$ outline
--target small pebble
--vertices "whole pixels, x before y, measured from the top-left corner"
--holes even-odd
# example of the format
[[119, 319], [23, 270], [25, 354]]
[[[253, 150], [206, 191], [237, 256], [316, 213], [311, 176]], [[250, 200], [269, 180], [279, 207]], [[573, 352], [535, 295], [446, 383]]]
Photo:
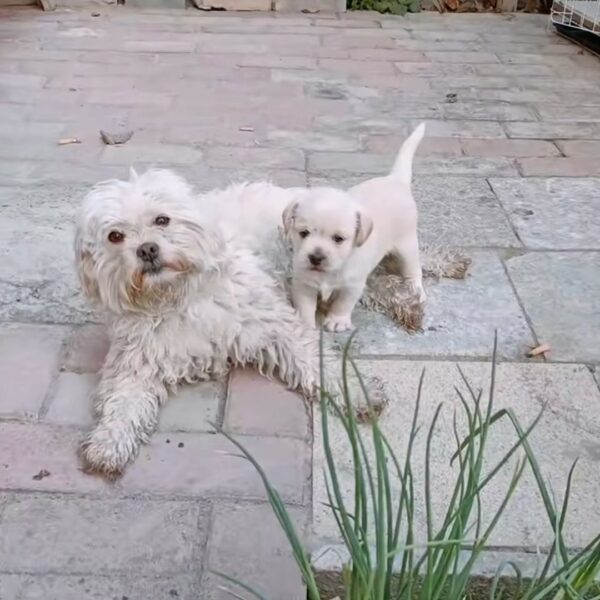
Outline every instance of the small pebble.
[[182, 448], [184, 447], [184, 443], [183, 442], [179, 442], [181, 443], [178, 443], [178, 448]]
[[166, 439], [166, 443], [169, 444], [170, 444], [171, 440], [170, 442], [170, 439]]

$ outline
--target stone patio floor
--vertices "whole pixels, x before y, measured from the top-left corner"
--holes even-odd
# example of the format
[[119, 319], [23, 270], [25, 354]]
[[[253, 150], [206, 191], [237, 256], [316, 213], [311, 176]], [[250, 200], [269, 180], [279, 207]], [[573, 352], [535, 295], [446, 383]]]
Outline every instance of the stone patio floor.
[[[97, 4], [45, 14], [32, 8], [0, 10], [0, 507], [0, 596], [2, 600], [225, 599], [212, 569], [223, 570], [259, 587], [271, 600], [302, 600], [303, 592], [295, 566], [268, 507], [258, 478], [248, 464], [225, 453], [232, 447], [208, 425], [217, 420], [255, 452], [316, 546], [337, 541], [321, 503], [324, 499], [318, 433], [312, 458], [312, 424], [300, 398], [247, 372], [236, 372], [231, 379], [187, 388], [162, 413], [160, 430], [120, 481], [111, 485], [80, 473], [75, 452], [79, 438], [90, 422], [88, 395], [107, 346], [102, 327], [78, 294], [70, 255], [74, 212], [88, 186], [104, 177], [126, 176], [129, 166], [165, 165], [176, 169], [204, 190], [235, 180], [268, 178], [285, 185], [332, 183], [344, 186], [387, 170], [402, 139], [421, 119], [429, 123], [414, 171], [423, 242], [462, 248], [474, 261], [467, 280], [430, 282], [425, 332], [411, 337], [380, 316], [360, 314], [356, 351], [366, 372], [381, 377], [391, 400], [383, 424], [401, 439], [406, 434], [420, 368], [427, 364], [424, 421], [440, 400], [452, 404], [457, 362], [481, 385], [486, 382], [494, 329], [500, 330], [499, 404], [511, 406], [528, 422], [545, 400], [550, 405], [533, 440], [559, 498], [570, 462], [578, 455], [568, 539], [576, 547], [587, 539], [590, 523], [600, 523], [600, 392], [598, 386], [600, 355], [600, 68], [599, 60], [547, 30], [545, 16], [416, 14], [405, 19], [364, 13], [334, 16], [140, 11]], [[548, 542], [547, 529], [531, 486], [525, 486], [493, 543], [495, 550], [509, 554]], [[134, 138], [122, 148], [102, 145], [98, 130], [134, 130]], [[436, 490], [448, 486], [447, 452], [436, 454]], [[553, 349], [545, 358], [526, 359], [528, 347], [547, 342]], [[59, 138], [80, 138], [81, 144], [57, 145]], [[498, 439], [494, 453], [506, 447], [509, 437]]]

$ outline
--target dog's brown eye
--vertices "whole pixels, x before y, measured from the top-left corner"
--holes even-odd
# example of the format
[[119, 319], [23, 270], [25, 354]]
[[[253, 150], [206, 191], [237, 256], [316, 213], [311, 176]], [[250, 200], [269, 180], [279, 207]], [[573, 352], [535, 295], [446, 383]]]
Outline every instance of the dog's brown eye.
[[304, 239], [304, 238], [308, 237], [308, 236], [310, 232], [307, 230], [302, 230], [299, 232], [299, 236]]
[[345, 241], [345, 238], [339, 235], [334, 235], [332, 239], [336, 244], [340, 244]]
[[169, 224], [170, 220], [170, 218], [164, 215], [161, 215], [155, 218], [155, 224], [161, 226], [165, 226]]
[[125, 238], [124, 234], [118, 231], [111, 231], [108, 235], [108, 240], [112, 243], [116, 244], [121, 243], [124, 239]]

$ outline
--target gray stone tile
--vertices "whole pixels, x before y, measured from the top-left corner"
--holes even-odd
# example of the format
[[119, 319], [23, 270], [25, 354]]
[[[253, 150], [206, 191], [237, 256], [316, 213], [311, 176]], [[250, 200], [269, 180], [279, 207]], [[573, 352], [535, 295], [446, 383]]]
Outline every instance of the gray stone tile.
[[511, 258], [507, 263], [508, 271], [539, 340], [552, 346], [550, 358], [558, 361], [600, 362], [600, 304], [598, 300], [600, 296], [600, 252], [553, 252], [549, 253], [533, 253]]
[[442, 116], [447, 119], [479, 120], [494, 121], [537, 121], [537, 116], [534, 110], [528, 107], [520, 105], [493, 103], [495, 102], [477, 102], [462, 101], [454, 103], [441, 104]]
[[79, 293], [75, 274], [72, 241], [75, 213], [88, 187], [65, 184], [0, 189], [0, 234], [3, 240], [3, 259], [0, 265], [0, 318], [27, 321], [37, 321], [61, 323], [82, 322], [91, 319], [91, 311]]
[[[562, 497], [570, 467], [576, 458], [580, 459], [575, 473], [565, 534], [568, 545], [582, 548], [593, 535], [588, 526], [600, 519], [600, 506], [593, 500], [600, 492], [600, 484], [595, 476], [599, 457], [598, 435], [600, 431], [600, 393], [588, 369], [581, 365], [517, 364], [498, 364], [494, 408], [511, 408], [525, 428], [537, 417], [543, 405], [547, 403], [541, 420], [529, 438], [545, 479], [557, 498]], [[399, 457], [404, 456], [410, 428], [408, 424], [414, 411], [418, 382], [422, 369], [426, 369], [419, 421], [421, 429], [414, 447], [413, 466], [416, 501], [415, 521], [418, 539], [423, 539], [425, 519], [423, 464], [427, 431], [438, 405], [443, 404], [432, 445], [431, 460], [432, 504], [434, 516], [438, 525], [443, 517], [456, 475], [456, 463], [450, 466], [455, 447], [453, 429], [453, 416], [455, 410], [461, 439], [466, 431], [466, 422], [454, 385], [469, 397], [454, 364], [449, 362], [381, 361], [360, 361], [359, 368], [364, 376], [377, 376], [386, 382], [387, 395], [392, 399], [381, 417], [381, 424]], [[552, 543], [552, 528], [530, 470], [526, 469], [523, 478], [489, 542], [492, 546], [534, 548]], [[322, 504], [328, 502], [321, 473], [324, 466], [319, 414], [315, 412], [314, 492], [313, 497], [315, 535], [323, 540], [337, 540], [337, 531], [328, 508]], [[352, 507], [352, 477], [351, 456], [345, 435], [339, 423], [330, 419], [330, 437], [343, 492]], [[489, 436], [484, 471], [488, 472], [518, 438], [508, 421], [503, 420], [492, 426]], [[513, 459], [491, 482], [482, 494], [483, 519], [487, 522], [506, 491], [516, 463]], [[490, 364], [468, 362], [460, 365], [475, 390], [483, 389], [483, 398], [487, 398], [490, 378]], [[369, 437], [368, 428], [363, 428], [365, 440]]]
[[358, 330], [355, 341], [360, 354], [383, 356], [390, 355], [448, 357], [489, 357], [493, 343], [494, 331], [499, 330], [499, 356], [509, 359], [521, 358], [533, 342], [531, 334], [499, 259], [494, 253], [472, 252], [473, 263], [465, 280], [451, 280], [443, 279], [438, 282], [426, 280], [427, 299], [423, 332], [410, 335], [382, 315], [357, 310], [353, 321]]
[[210, 381], [195, 384], [183, 385], [178, 388], [177, 394], [168, 401], [160, 412], [158, 427], [160, 431], [191, 431], [210, 432], [214, 431], [214, 425], [218, 422], [220, 404], [225, 397], [226, 385], [224, 381]]
[[0, 330], [0, 380], [2, 384], [0, 391], [0, 417], [28, 419], [36, 418], [58, 369], [61, 345], [67, 332], [62, 328], [52, 327], [4, 324]]
[[0, 574], [0, 587], [3, 593], [3, 600], [99, 600], [131, 598], [142, 598], [146, 600], [198, 600], [198, 586], [195, 575], [185, 574], [173, 575], [157, 578], [138, 573], [132, 573], [128, 575], [93, 576], [46, 574], [39, 575], [20, 575]]
[[234, 165], [241, 165], [245, 168], [249, 168], [256, 167], [266, 169], [270, 168], [297, 169], [304, 170], [305, 160], [303, 152], [297, 149], [257, 148], [250, 149], [237, 147], [223, 147], [213, 146], [206, 151], [206, 163], [212, 167], [230, 168]]
[[90, 427], [94, 422], [92, 407], [92, 395], [99, 379], [97, 375], [88, 373], [82, 374], [64, 372], [59, 375], [47, 413], [44, 419], [47, 422], [60, 425], [71, 425], [81, 427]]
[[600, 139], [600, 124], [596, 123], [582, 122], [574, 122], [568, 123], [543, 121], [545, 122], [509, 122], [504, 125], [508, 137], [515, 138], [522, 138], [545, 139], [551, 140], [556, 139]]
[[490, 179], [491, 186], [506, 210], [520, 238], [528, 248], [545, 249], [600, 249], [600, 216], [598, 199], [600, 195], [600, 179], [571, 178], [565, 179], [506, 179]]
[[453, 246], [494, 247], [516, 247], [520, 245], [513, 232], [497, 200], [484, 179], [460, 177], [429, 177], [424, 173], [415, 175], [413, 187], [415, 197], [419, 210], [419, 230], [422, 243]]
[[288, 148], [296, 148], [310, 150], [347, 151], [355, 151], [361, 149], [361, 143], [357, 136], [346, 136], [313, 132], [303, 132], [277, 129], [273, 129], [267, 133], [267, 142], [270, 146]]
[[[292, 600], [305, 600], [306, 592], [288, 542], [270, 506], [266, 504], [222, 504], [215, 509], [211, 534], [209, 541], [210, 551], [208, 569], [222, 572], [251, 586], [268, 598]], [[218, 587], [222, 586], [237, 591], [241, 591], [217, 576], [210, 574], [205, 579], [205, 584], [201, 596], [205, 600], [226, 600], [232, 596]], [[300, 536], [304, 537], [307, 516], [307, 511], [296, 508], [289, 508], [289, 512]]]
[[133, 570], [149, 575], [187, 571], [192, 560], [197, 559], [196, 549], [201, 547], [208, 528], [208, 512], [191, 502], [133, 500], [89, 499], [68, 497], [16, 496], [3, 511], [3, 535], [0, 544], [0, 562], [7, 571], [42, 573], [49, 571], [68, 573], [119, 571], [124, 572]]
[[[448, 176], [431, 176], [421, 173], [414, 177], [413, 190], [419, 211], [419, 232], [422, 244], [461, 247], [521, 247], [498, 202], [485, 179]], [[333, 185], [344, 189], [360, 183], [369, 176], [363, 175], [333, 172], [309, 176], [309, 185], [313, 187]]]
[[[78, 448], [81, 441], [81, 432], [70, 428], [55, 427], [39, 424], [27, 424], [7, 422], [0, 424], [0, 489], [9, 490], [27, 490], [49, 492], [73, 492], [78, 493], [107, 491], [111, 489], [109, 484], [101, 479], [84, 474], [77, 459]], [[46, 477], [33, 479], [42, 469], [51, 473]]]
[[[120, 484], [127, 493], [154, 493], [206, 497], [224, 496], [242, 498], [264, 498], [264, 487], [257, 473], [250, 463], [237, 455], [235, 447], [223, 436], [216, 434], [160, 432], [152, 436], [151, 443], [143, 447], [138, 458], [126, 471]], [[305, 441], [289, 438], [244, 436], [242, 442], [262, 466], [270, 480], [286, 501], [303, 504], [307, 477], [309, 447]]]
[[414, 164], [414, 172], [418, 175], [459, 175], [463, 176], [467, 175], [475, 177], [506, 176], [515, 176], [519, 174], [514, 160], [503, 157], [469, 157], [461, 156], [459, 157], [437, 157], [433, 158], [423, 157], [416, 157]]
[[76, 328], [72, 335], [65, 345], [65, 355], [63, 359], [62, 368], [66, 371], [76, 373], [89, 373], [93, 374], [98, 372], [102, 366], [109, 348], [108, 329], [107, 325], [90, 325], [92, 324]]
[[127, 166], [148, 163], [159, 165], [190, 165], [200, 163], [203, 157], [201, 152], [189, 146], [170, 144], [149, 144], [143, 145], [134, 143], [129, 143], [124, 146], [107, 146], [102, 153], [101, 163], [111, 165], [122, 165]]
[[227, 402], [225, 410], [224, 427], [227, 431], [237, 434], [264, 435], [269, 436], [306, 438], [309, 430], [307, 406], [301, 395], [286, 388], [282, 383], [268, 380], [253, 369], [236, 369], [231, 377]]

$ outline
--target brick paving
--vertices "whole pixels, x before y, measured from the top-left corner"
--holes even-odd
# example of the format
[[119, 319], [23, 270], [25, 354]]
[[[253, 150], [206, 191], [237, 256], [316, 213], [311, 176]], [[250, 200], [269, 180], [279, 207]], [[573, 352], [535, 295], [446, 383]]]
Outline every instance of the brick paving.
[[[600, 219], [599, 214], [600, 72], [598, 60], [547, 30], [545, 17], [529, 15], [416, 15], [400, 18], [365, 13], [336, 16], [143, 11], [96, 5], [46, 14], [31, 8], [0, 10], [0, 376], [0, 596], [1, 600], [225, 599], [212, 568], [240, 576], [275, 600], [301, 600], [304, 591], [254, 470], [230, 453], [228, 441], [211, 433], [210, 422], [222, 423], [256, 454], [290, 506], [297, 523], [319, 543], [336, 542], [320, 504], [324, 500], [318, 438], [312, 460], [312, 422], [298, 397], [243, 370], [224, 380], [186, 388], [163, 410], [159, 430], [123, 479], [112, 485], [79, 472], [76, 445], [91, 419], [89, 395], [107, 347], [103, 329], [77, 292], [71, 257], [72, 217], [87, 186], [103, 178], [126, 175], [129, 166], [165, 165], [178, 170], [204, 191], [233, 180], [269, 178], [283, 185], [349, 184], [387, 170], [401, 140], [421, 119], [429, 123], [414, 171], [423, 241], [464, 249], [474, 260], [468, 280], [430, 283], [425, 332], [410, 337], [379, 315], [358, 313], [357, 351], [367, 372], [383, 379], [393, 400], [384, 422], [401, 433], [421, 365], [428, 364], [435, 375], [428, 391], [431, 406], [452, 392], [454, 363], [459, 361], [477, 377], [486, 369], [494, 329], [500, 329], [502, 402], [514, 403], [530, 418], [544, 399], [552, 403], [537, 441], [546, 465], [565, 467], [577, 455], [581, 456], [573, 540], [579, 544], [587, 522], [600, 522], [597, 473], [600, 402], [597, 373], [600, 362]], [[545, 542], [536, 521], [522, 523], [518, 515], [538, 513], [521, 508], [496, 542], [499, 549]], [[99, 139], [99, 130], [134, 130], [133, 139], [123, 147], [105, 147]], [[553, 346], [546, 359], [527, 360], [524, 352], [539, 341]], [[82, 144], [58, 146], [57, 140], [76, 136]], [[34, 478], [44, 468], [50, 475]]]

